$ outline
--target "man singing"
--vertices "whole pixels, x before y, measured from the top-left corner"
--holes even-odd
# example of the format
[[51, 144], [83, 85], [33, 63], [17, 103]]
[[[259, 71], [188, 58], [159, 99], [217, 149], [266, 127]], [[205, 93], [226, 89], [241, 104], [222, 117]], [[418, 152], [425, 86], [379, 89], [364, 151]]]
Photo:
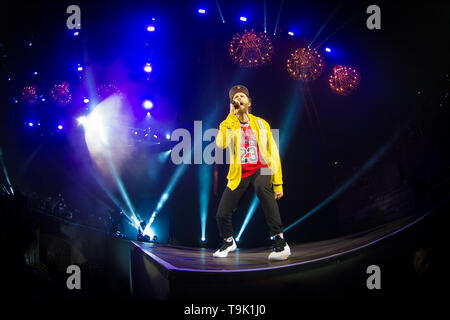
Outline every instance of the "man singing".
[[269, 255], [269, 260], [287, 260], [291, 253], [290, 249], [283, 237], [283, 228], [276, 199], [280, 199], [283, 195], [281, 163], [277, 146], [272, 136], [269, 124], [264, 120], [251, 114], [251, 100], [247, 87], [238, 84], [229, 90], [230, 105], [230, 112], [226, 119], [220, 124], [219, 132], [216, 138], [217, 147], [224, 149], [228, 147], [230, 152], [230, 162], [229, 171], [227, 176], [228, 182], [220, 201], [217, 213], [217, 221], [223, 244], [212, 256], [217, 257], [227, 257], [229, 252], [235, 251], [237, 247], [233, 237], [232, 222], [232, 214], [248, 187], [252, 185], [262, 206], [273, 243], [273, 250]]

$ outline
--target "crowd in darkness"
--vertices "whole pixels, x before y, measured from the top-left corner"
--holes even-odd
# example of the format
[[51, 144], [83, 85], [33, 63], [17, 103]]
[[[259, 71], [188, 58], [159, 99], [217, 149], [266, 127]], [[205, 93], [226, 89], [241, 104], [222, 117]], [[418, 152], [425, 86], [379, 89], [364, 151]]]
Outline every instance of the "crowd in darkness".
[[11, 191], [11, 189], [2, 184], [2, 194], [6, 196], [12, 196], [14, 191], [16, 192], [20, 192], [27, 202], [29, 202], [32, 210], [59, 218], [67, 222], [71, 222], [77, 224], [96, 229], [109, 235], [122, 237], [126, 236], [124, 230], [126, 222], [124, 215], [120, 210], [115, 210], [107, 208], [102, 212], [96, 212], [92, 211], [86, 212], [80, 212], [80, 210], [69, 207], [61, 193], [60, 193], [55, 197], [49, 196], [45, 198], [40, 197], [35, 191], [30, 196], [17, 190]]

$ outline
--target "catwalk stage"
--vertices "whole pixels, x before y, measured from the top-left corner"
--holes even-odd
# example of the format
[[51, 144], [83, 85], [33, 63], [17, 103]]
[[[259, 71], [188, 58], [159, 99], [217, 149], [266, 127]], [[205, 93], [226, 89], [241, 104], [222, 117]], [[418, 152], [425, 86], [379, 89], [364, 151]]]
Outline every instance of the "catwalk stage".
[[[398, 273], [405, 275], [412, 270], [412, 261], [411, 252], [408, 247], [414, 248], [418, 245], [411, 239], [418, 239], [422, 228], [429, 228], [425, 222], [430, 214], [417, 218], [405, 217], [366, 231], [329, 240], [298, 244], [290, 244], [292, 255], [288, 261], [273, 262], [268, 260], [269, 248], [239, 249], [225, 258], [214, 258], [212, 249], [184, 247], [140, 242], [131, 242], [131, 252], [132, 286], [133, 296], [142, 298], [183, 300], [190, 299], [259, 299], [308, 298], [312, 299], [323, 298], [366, 298], [368, 294], [372, 296], [380, 294], [367, 289], [366, 281], [369, 276], [366, 269], [370, 265], [378, 265], [384, 272], [384, 289], [389, 289], [389, 278], [396, 278], [393, 288], [398, 286], [402, 280]], [[411, 266], [398, 264], [399, 259], [405, 254], [409, 255], [406, 260]]]

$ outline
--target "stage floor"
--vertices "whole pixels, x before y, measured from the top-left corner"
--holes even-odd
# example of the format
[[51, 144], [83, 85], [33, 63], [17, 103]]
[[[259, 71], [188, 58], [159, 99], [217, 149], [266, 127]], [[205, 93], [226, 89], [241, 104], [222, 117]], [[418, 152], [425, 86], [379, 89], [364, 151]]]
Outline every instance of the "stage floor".
[[226, 258], [216, 258], [211, 255], [216, 250], [201, 248], [184, 247], [140, 242], [133, 241], [134, 245], [166, 269], [170, 271], [203, 272], [213, 273], [218, 272], [246, 272], [270, 270], [303, 265], [341, 256], [376, 243], [406, 228], [422, 218], [405, 217], [389, 223], [361, 232], [329, 240], [296, 244], [290, 243], [292, 256], [286, 261], [269, 261], [268, 256], [271, 248], [238, 249]]

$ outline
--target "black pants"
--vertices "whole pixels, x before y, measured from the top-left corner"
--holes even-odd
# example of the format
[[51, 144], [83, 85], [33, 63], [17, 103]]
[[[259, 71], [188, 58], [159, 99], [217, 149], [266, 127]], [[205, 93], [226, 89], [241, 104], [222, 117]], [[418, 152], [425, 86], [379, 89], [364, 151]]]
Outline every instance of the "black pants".
[[270, 233], [270, 237], [283, 232], [283, 227], [282, 225], [277, 201], [274, 196], [274, 193], [270, 185], [271, 175], [260, 175], [261, 168], [252, 175], [241, 179], [239, 186], [234, 190], [232, 190], [228, 187], [225, 189], [220, 201], [216, 217], [221, 237], [225, 239], [233, 236], [232, 221], [232, 215], [238, 204], [241, 198], [250, 185], [252, 185], [261, 204]]

